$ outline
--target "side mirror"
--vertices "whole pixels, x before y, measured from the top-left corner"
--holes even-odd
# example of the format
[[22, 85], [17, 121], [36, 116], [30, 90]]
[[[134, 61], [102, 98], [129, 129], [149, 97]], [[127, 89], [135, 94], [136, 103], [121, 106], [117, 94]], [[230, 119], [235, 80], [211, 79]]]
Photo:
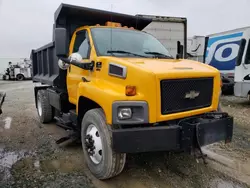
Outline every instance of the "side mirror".
[[182, 46], [180, 41], [178, 41], [177, 44], [177, 53], [176, 57], [177, 59], [182, 58], [183, 58], [183, 44]]
[[66, 70], [70, 65], [72, 62], [77, 62], [78, 64], [82, 64], [81, 59], [82, 61], [82, 56], [78, 53], [73, 53], [66, 59], [63, 60], [67, 60], [65, 62], [60, 59], [59, 58], [58, 64], [59, 68], [63, 69], [61, 70]]
[[69, 57], [69, 58], [71, 61], [74, 60], [80, 62], [82, 61], [82, 56], [78, 53], [72, 53]]
[[59, 57], [58, 65], [61, 69], [66, 70], [69, 66], [70, 64], [86, 70], [93, 70], [94, 66], [94, 62], [93, 61], [89, 62], [82, 62], [82, 56], [78, 53], [72, 53], [68, 58], [66, 57]]
[[68, 53], [67, 36], [67, 32], [65, 28], [55, 28], [55, 48], [56, 54], [57, 56], [61, 56], [66, 57]]

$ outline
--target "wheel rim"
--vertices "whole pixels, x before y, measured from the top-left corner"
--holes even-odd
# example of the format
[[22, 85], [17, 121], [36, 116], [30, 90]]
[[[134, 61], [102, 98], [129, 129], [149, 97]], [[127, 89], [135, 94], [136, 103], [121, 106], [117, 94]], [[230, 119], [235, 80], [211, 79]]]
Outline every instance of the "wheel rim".
[[37, 103], [37, 107], [39, 116], [42, 116], [42, 106], [41, 101], [38, 97]]
[[98, 164], [101, 162], [102, 158], [102, 143], [100, 135], [98, 130], [95, 125], [91, 124], [90, 124], [87, 129], [86, 134], [85, 144], [86, 148], [87, 151], [89, 156], [93, 163]]

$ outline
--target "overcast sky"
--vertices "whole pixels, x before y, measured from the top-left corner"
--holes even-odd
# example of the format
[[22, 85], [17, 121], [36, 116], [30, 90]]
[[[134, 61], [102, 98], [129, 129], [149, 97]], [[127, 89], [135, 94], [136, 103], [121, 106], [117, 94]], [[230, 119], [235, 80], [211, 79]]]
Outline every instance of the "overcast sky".
[[241, 27], [250, 26], [250, 0], [0, 0], [0, 57], [30, 57], [30, 50], [44, 45], [52, 40], [52, 28], [54, 12], [62, 2], [71, 4], [100, 9], [111, 10], [112, 6], [112, 11], [130, 14], [145, 14], [182, 17], [187, 17], [188, 21], [188, 36], [199, 35], [204, 35], [236, 28]]

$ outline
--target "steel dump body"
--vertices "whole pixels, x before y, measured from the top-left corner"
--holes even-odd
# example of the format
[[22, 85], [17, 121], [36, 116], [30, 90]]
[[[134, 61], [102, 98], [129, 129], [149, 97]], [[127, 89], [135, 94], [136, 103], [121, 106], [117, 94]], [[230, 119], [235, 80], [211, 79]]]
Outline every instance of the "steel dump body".
[[55, 52], [55, 47], [54, 42], [52, 42], [36, 50], [32, 50], [31, 56], [32, 60], [33, 72], [33, 81], [36, 82], [40, 82], [40, 83], [58, 87], [59, 88], [66, 88], [66, 71], [59, 68], [58, 65], [58, 59]]

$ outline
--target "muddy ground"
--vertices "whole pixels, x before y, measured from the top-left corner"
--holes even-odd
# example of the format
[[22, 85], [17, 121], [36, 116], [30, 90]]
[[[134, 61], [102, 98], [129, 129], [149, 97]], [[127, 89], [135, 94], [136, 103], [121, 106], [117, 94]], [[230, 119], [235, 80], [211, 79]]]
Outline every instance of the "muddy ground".
[[[235, 187], [240, 188], [248, 187], [247, 185], [220, 170], [218, 171], [208, 164], [206, 167], [203, 163], [197, 163], [194, 157], [183, 154], [163, 153], [154, 153], [146, 154], [128, 155], [126, 165], [122, 174], [110, 180], [104, 181], [99, 181], [92, 176], [84, 164], [82, 150], [80, 144], [74, 144], [58, 146], [55, 141], [67, 133], [58, 127], [53, 123], [45, 125], [39, 123], [34, 103], [33, 84], [31, 81], [13, 82], [0, 81], [0, 89], [7, 93], [6, 99], [3, 106], [3, 113], [0, 117], [0, 187], [29, 187], [64, 188], [73, 187], [90, 188], [94, 187], [107, 188], [143, 188], [194, 187], [201, 188], [209, 187], [214, 188]], [[235, 117], [236, 123], [233, 143], [226, 146], [223, 144], [217, 144], [209, 147], [210, 150], [217, 153], [248, 164], [250, 156], [250, 105], [246, 100], [233, 97], [222, 97], [223, 110], [227, 111]]]

